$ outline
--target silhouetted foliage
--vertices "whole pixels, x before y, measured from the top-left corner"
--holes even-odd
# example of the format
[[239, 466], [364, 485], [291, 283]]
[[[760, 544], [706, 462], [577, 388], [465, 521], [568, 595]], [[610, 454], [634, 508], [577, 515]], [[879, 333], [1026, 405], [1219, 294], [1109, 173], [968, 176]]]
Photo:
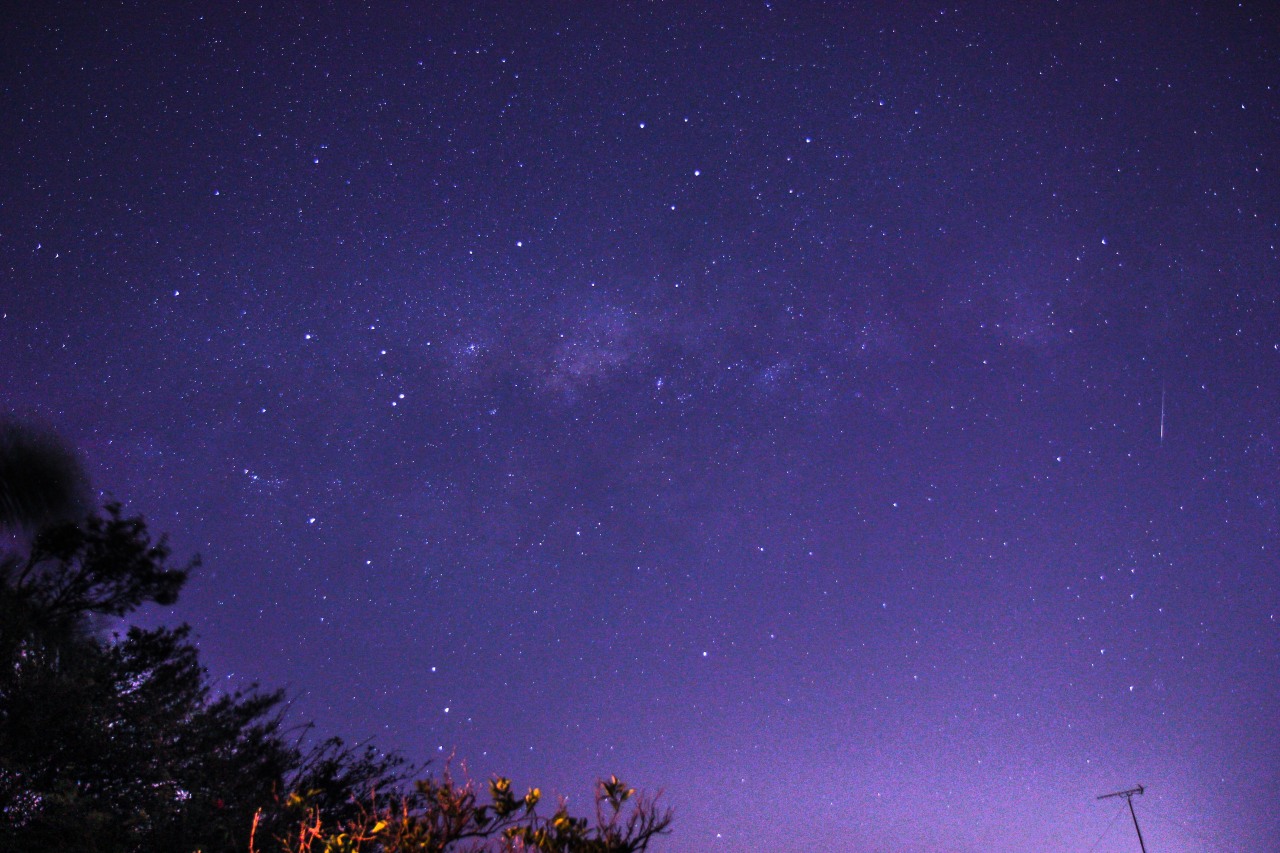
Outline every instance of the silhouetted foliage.
[[35, 529], [50, 523], [77, 517], [86, 510], [88, 489], [83, 467], [76, 455], [55, 433], [28, 424], [6, 419], [0, 421], [0, 528]]
[[123, 617], [145, 603], [172, 604], [198, 561], [172, 568], [166, 540], [152, 540], [142, 519], [124, 516], [118, 503], [75, 524], [60, 517], [74, 504], [80, 468], [56, 439], [4, 425], [0, 427], [0, 527], [36, 533], [21, 550], [0, 554], [0, 851], [7, 853], [212, 853], [338, 851], [534, 851], [566, 853], [639, 853], [668, 828], [671, 817], [615, 778], [598, 784], [595, 821], [571, 817], [563, 805], [548, 819], [537, 814], [538, 790], [516, 800], [505, 778], [491, 782], [489, 804], [479, 805], [472, 784], [457, 785], [448, 774], [403, 787], [410, 770], [400, 757], [330, 739], [302, 748], [309, 730], [286, 730], [282, 691], [262, 692], [256, 685], [224, 695], [211, 688], [187, 627], [146, 629], [134, 627], [108, 637], [94, 630], [95, 620]]
[[35, 538], [26, 556], [11, 554], [0, 557], [0, 581], [5, 618], [1, 632], [26, 637], [26, 642], [41, 644], [80, 631], [93, 616], [122, 616], [146, 602], [172, 604], [197, 560], [180, 569], [167, 567], [170, 552], [165, 539], [152, 542], [140, 518], [123, 518], [119, 504], [107, 504], [105, 515], [92, 515], [79, 524], [63, 522], [44, 529]]
[[286, 819], [284, 793], [300, 784], [322, 793], [317, 805], [329, 820], [349, 819], [353, 803], [365, 790], [398, 784], [401, 759], [371, 750], [355, 751], [332, 739], [305, 753], [283, 723], [283, 693], [250, 689], [215, 696], [186, 628], [130, 629], [123, 636], [101, 637], [90, 630], [92, 616], [123, 616], [145, 602], [172, 603], [192, 567], [171, 568], [165, 541], [152, 542], [141, 519], [124, 517], [116, 505], [78, 525], [60, 524], [37, 534], [27, 554], [0, 557], [0, 849], [8, 851], [245, 851], [255, 816], [268, 827]]

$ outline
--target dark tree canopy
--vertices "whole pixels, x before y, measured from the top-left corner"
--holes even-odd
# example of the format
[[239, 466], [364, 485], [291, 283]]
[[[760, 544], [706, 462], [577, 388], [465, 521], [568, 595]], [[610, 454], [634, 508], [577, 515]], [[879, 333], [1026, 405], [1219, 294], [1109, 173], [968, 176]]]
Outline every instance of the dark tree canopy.
[[332, 739], [304, 752], [298, 735], [284, 726], [282, 693], [250, 689], [222, 695], [212, 692], [187, 628], [129, 629], [123, 636], [103, 637], [91, 631], [92, 616], [124, 616], [144, 603], [172, 603], [194, 564], [173, 568], [165, 541], [152, 541], [141, 519], [124, 517], [117, 505], [78, 524], [58, 524], [36, 535], [28, 553], [0, 557], [0, 841], [0, 849], [18, 851], [245, 851], [256, 815], [269, 826], [286, 818], [285, 793], [301, 784], [325, 793], [322, 810], [333, 819], [344, 819], [356, 792], [398, 783], [400, 759], [368, 750], [359, 753]]
[[404, 786], [410, 769], [397, 755], [309, 737], [309, 728], [286, 728], [284, 694], [249, 688], [228, 693], [212, 690], [187, 627], [145, 629], [134, 627], [108, 637], [94, 630], [95, 620], [124, 617], [144, 604], [173, 604], [197, 561], [174, 567], [165, 538], [152, 539], [142, 518], [125, 516], [117, 503], [76, 522], [65, 519], [78, 502], [84, 480], [77, 459], [51, 435], [0, 423], [0, 528], [30, 533], [13, 552], [0, 552], [0, 851], [16, 853], [207, 853], [355, 851], [374, 853], [523, 850], [565, 853], [639, 853], [667, 829], [671, 817], [613, 777], [597, 787], [595, 822], [569, 816], [563, 805], [549, 818], [537, 814], [538, 790], [516, 799], [506, 779], [492, 780], [488, 805], [479, 803], [472, 784], [456, 785], [449, 775]]
[[52, 522], [76, 518], [87, 509], [88, 484], [81, 462], [72, 449], [54, 433], [29, 424], [0, 418], [0, 528], [35, 529]]

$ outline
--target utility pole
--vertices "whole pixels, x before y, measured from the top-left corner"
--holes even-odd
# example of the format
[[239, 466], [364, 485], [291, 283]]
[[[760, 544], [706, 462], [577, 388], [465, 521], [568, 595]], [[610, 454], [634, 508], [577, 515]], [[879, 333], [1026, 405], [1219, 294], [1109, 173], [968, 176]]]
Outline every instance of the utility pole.
[[1097, 797], [1098, 800], [1114, 797], [1125, 797], [1132, 817], [1142, 853], [1146, 853], [1145, 845], [1132, 803], [1132, 798], [1135, 794], [1140, 795], [1144, 793], [1144, 786], [1138, 785], [1137, 787], [1104, 795]]

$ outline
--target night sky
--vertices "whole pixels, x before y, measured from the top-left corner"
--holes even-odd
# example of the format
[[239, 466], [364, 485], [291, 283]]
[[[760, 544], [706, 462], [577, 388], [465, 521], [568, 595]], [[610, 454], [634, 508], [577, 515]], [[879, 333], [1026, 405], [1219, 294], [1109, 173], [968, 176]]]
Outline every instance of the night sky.
[[296, 720], [441, 764], [450, 754], [479, 780], [497, 771], [588, 809], [591, 780], [614, 772], [677, 810], [664, 851], [1132, 851], [1138, 847], [1123, 801], [1096, 795], [1145, 784], [1135, 804], [1150, 851], [1280, 850], [1280, 17], [1269, 3], [792, 4], [520, 3], [10, 4], [0, 28], [0, 410], [59, 430], [83, 454], [95, 488], [170, 534], [176, 555], [204, 557], [177, 606], [143, 613], [146, 623], [190, 621], [216, 684], [286, 686]]

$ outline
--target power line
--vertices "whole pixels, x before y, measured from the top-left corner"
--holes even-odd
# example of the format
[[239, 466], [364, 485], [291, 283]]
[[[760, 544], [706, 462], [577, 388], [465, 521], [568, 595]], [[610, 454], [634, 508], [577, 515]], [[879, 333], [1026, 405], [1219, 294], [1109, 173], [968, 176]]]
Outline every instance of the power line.
[[1088, 850], [1087, 853], [1092, 853], [1114, 825], [1124, 811], [1123, 807], [1117, 809], [1112, 819], [1107, 825], [1102, 832]]

